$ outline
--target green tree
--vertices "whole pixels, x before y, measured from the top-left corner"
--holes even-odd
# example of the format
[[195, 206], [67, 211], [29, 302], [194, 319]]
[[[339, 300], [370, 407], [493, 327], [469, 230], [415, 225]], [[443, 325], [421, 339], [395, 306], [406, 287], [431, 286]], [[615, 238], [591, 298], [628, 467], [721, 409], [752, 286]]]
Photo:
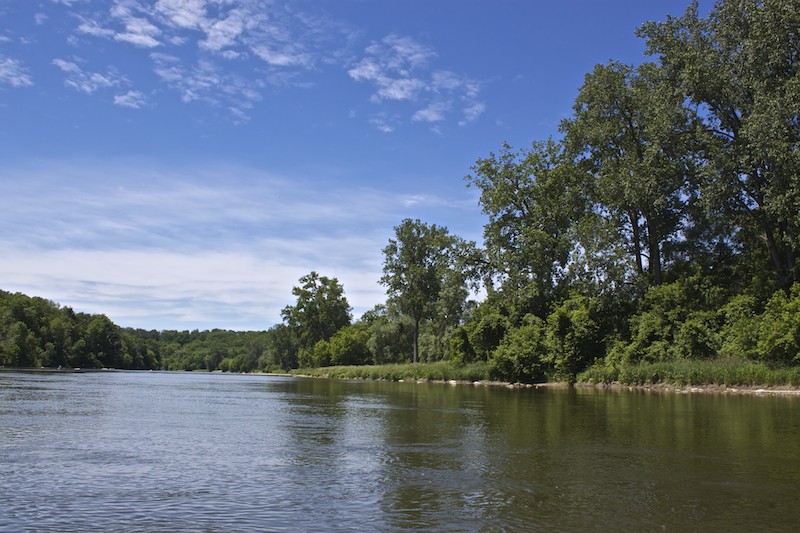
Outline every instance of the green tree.
[[86, 328], [86, 349], [88, 353], [88, 360], [92, 362], [94, 366], [103, 366], [119, 368], [129, 368], [127, 355], [124, 351], [119, 329], [106, 315], [95, 315]]
[[468, 185], [480, 189], [480, 201], [483, 211], [490, 219], [484, 229], [486, 253], [485, 277], [488, 291], [493, 291], [494, 282], [498, 282], [503, 290], [505, 299], [511, 301], [518, 320], [529, 312], [545, 317], [550, 304], [568, 283], [569, 265], [573, 255], [577, 250], [576, 240], [573, 230], [575, 222], [581, 218], [585, 208], [585, 196], [575, 187], [577, 174], [558, 143], [549, 140], [545, 142], [533, 142], [531, 148], [515, 152], [509, 144], [503, 144], [500, 152], [478, 160], [466, 178]]
[[340, 329], [350, 324], [351, 318], [351, 308], [344, 294], [344, 289], [337, 279], [319, 275], [314, 271], [300, 278], [301, 285], [293, 288], [292, 292], [297, 298], [296, 305], [285, 307], [281, 313], [286, 323], [295, 334], [300, 348], [312, 352], [316, 343], [323, 340], [327, 341]]
[[368, 324], [370, 334], [367, 345], [375, 364], [381, 364], [401, 362], [408, 359], [409, 348], [413, 343], [413, 320], [409, 317], [400, 313], [396, 306], [379, 305], [363, 315], [360, 321]]
[[639, 35], [646, 38], [649, 52], [657, 55], [674, 85], [700, 109], [703, 118], [706, 168], [700, 197], [712, 217], [729, 220], [729, 237], [746, 250], [764, 246], [779, 285], [786, 288], [795, 277], [796, 256], [800, 245], [800, 149], [800, 31], [800, 4], [795, 0], [720, 0], [704, 19], [699, 16], [697, 0], [693, 2], [681, 17], [671, 17], [664, 23], [649, 22], [639, 29]]
[[591, 198], [596, 212], [612, 226], [616, 234], [624, 240], [617, 245], [631, 253], [634, 270], [640, 275], [647, 271], [652, 284], [662, 283], [667, 247], [680, 239], [685, 219], [690, 179], [694, 172], [693, 139], [693, 122], [690, 111], [683, 105], [683, 95], [666, 78], [664, 72], [652, 63], [644, 63], [637, 68], [613, 62], [607, 65], [597, 65], [592, 73], [587, 74], [574, 105], [574, 116], [561, 124], [570, 152], [579, 158], [594, 180], [585, 189]]
[[415, 364], [419, 359], [419, 335], [421, 322], [448, 313], [458, 315], [463, 308], [463, 302], [468, 292], [458, 289], [464, 286], [466, 280], [459, 253], [468, 247], [462, 240], [449, 234], [447, 228], [426, 224], [418, 220], [405, 219], [395, 229], [395, 236], [384, 249], [384, 263], [381, 283], [386, 286], [390, 301], [413, 320], [412, 341], [412, 360]]

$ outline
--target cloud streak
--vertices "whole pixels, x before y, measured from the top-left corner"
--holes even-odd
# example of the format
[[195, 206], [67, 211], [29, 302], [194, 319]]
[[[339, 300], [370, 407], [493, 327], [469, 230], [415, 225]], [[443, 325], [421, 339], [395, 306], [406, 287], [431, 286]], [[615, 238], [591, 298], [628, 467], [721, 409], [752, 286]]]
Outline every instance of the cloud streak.
[[0, 55], [0, 85], [9, 85], [16, 88], [28, 87], [33, 85], [33, 81], [28, 71], [19, 60]]
[[[436, 57], [434, 50], [409, 37], [392, 34], [380, 41], [371, 44], [364, 51], [364, 56], [347, 73], [354, 81], [368, 83], [375, 87], [371, 99], [374, 104], [386, 101], [409, 101], [419, 106], [411, 115], [411, 121], [433, 124], [445, 121], [450, 115], [453, 108], [460, 108], [462, 117], [459, 124], [463, 126], [477, 119], [486, 107], [479, 100], [480, 83], [448, 70], [431, 69], [430, 65]], [[394, 131], [378, 125], [380, 130], [386, 132]]]
[[[113, 72], [102, 73], [86, 71], [76, 62], [63, 59], [55, 59], [51, 62], [65, 74], [65, 85], [73, 89], [88, 95], [93, 93], [98, 90], [117, 86], [124, 82], [124, 78]], [[77, 58], [76, 61], [82, 61]]]

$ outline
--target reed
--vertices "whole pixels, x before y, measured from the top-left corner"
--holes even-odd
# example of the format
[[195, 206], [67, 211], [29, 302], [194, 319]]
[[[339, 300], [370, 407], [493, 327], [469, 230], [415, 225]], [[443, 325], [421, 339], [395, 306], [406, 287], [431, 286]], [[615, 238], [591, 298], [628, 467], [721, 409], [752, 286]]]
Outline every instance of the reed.
[[577, 382], [592, 383], [639, 385], [664, 384], [677, 386], [696, 385], [759, 386], [800, 386], [800, 367], [791, 367], [771, 366], [764, 363], [732, 358], [704, 360], [679, 360], [663, 362], [618, 364], [614, 365], [595, 365], [578, 375]]
[[337, 366], [314, 368], [301, 368], [290, 372], [295, 375], [341, 379], [362, 379], [396, 381], [405, 380], [454, 381], [489, 381], [489, 364], [484, 362], [472, 363], [465, 365], [456, 365], [446, 362], [434, 362], [432, 363], [344, 366]]

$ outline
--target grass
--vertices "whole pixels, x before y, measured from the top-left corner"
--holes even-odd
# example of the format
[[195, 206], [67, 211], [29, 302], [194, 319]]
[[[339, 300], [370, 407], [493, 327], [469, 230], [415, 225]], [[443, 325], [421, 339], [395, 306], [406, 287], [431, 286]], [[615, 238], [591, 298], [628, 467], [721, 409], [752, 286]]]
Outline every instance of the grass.
[[403, 364], [369, 365], [357, 366], [338, 366], [314, 368], [303, 368], [290, 371], [295, 375], [300, 375], [341, 379], [362, 379], [396, 381], [402, 380], [467, 381], [482, 381], [489, 380], [489, 363], [481, 362], [458, 366], [445, 362], [435, 362], [433, 363]]
[[[678, 360], [666, 362], [618, 364], [599, 364], [589, 368], [577, 376], [577, 383], [611, 384], [615, 383], [634, 386], [665, 385], [682, 387], [710, 385], [744, 387], [800, 387], [800, 367], [775, 367], [763, 363], [733, 358], [704, 360]], [[459, 366], [444, 362], [429, 363], [318, 367], [292, 370], [290, 374], [325, 378], [397, 381], [405, 380], [450, 381], [491, 381], [489, 363], [480, 362]]]
[[665, 362], [607, 365], [595, 365], [578, 375], [577, 381], [587, 383], [601, 383], [605, 384], [618, 383], [626, 385], [647, 385], [662, 384], [678, 386], [698, 385], [755, 386], [775, 387], [780, 386], [800, 386], [800, 367], [772, 367], [767, 364], [740, 359], [730, 358], [728, 359], [696, 360], [680, 360]]

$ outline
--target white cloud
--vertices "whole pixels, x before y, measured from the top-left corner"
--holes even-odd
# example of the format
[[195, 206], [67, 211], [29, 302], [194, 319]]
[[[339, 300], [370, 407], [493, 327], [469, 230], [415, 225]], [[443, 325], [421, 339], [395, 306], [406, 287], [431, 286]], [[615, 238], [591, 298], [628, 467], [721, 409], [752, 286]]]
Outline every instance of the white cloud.
[[81, 18], [81, 22], [77, 29], [78, 33], [96, 37], [111, 38], [115, 35], [114, 31], [107, 28], [101, 27], [98, 21], [89, 19]]
[[54, 59], [52, 63], [66, 74], [65, 85], [85, 94], [91, 94], [100, 89], [108, 88], [118, 86], [123, 80], [118, 74], [111, 72], [103, 74], [95, 72], [84, 71], [81, 66], [74, 62], [61, 59]]
[[260, 17], [253, 17], [248, 13], [241, 9], [232, 9], [225, 18], [220, 18], [204, 25], [204, 29], [206, 33], [206, 38], [199, 42], [200, 47], [214, 51], [219, 51], [226, 47], [236, 44], [238, 39], [247, 28], [257, 25]]
[[389, 35], [380, 42], [372, 44], [365, 49], [366, 56], [353, 67], [348, 70], [350, 77], [357, 81], [372, 82], [376, 87], [376, 91], [372, 97], [374, 101], [389, 100], [413, 100], [419, 92], [426, 88], [426, 84], [414, 74], [416, 70], [426, 65], [429, 60], [435, 56], [432, 50], [408, 37], [402, 37], [395, 35]]
[[308, 180], [281, 178], [248, 168], [221, 166], [165, 171], [137, 160], [120, 166], [61, 161], [46, 165], [0, 170], [4, 191], [0, 198], [0, 226], [7, 229], [0, 237], [0, 252], [6, 259], [0, 265], [4, 289], [45, 297], [84, 311], [106, 313], [121, 325], [154, 328], [210, 328], [263, 329], [278, 321], [280, 309], [292, 301], [291, 289], [299, 277], [312, 270], [339, 278], [357, 315], [385, 299], [384, 289], [377, 283], [381, 268], [381, 252], [397, 223], [405, 217], [425, 218], [428, 211], [437, 215], [478, 211], [473, 199], [452, 201], [421, 192], [402, 196], [344, 185], [322, 193]]
[[445, 120], [445, 114], [449, 108], [448, 104], [440, 102], [433, 102], [425, 108], [418, 110], [412, 117], [413, 121], [434, 123], [432, 122], [439, 122]]
[[205, 21], [206, 12], [205, 8], [206, 0], [158, 0], [155, 4], [156, 10], [167, 16], [170, 21], [177, 27], [189, 29], [198, 29], [202, 27]]
[[146, 97], [139, 91], [131, 90], [125, 93], [114, 97], [114, 103], [119, 106], [126, 107], [134, 109], [138, 109], [146, 105]]
[[13, 58], [0, 56], [0, 84], [5, 84], [19, 88], [33, 85], [33, 81], [26, 68], [22, 66], [21, 62]]
[[463, 109], [464, 117], [462, 121], [460, 121], [460, 125], [465, 125], [477, 119], [485, 110], [485, 104], [481, 102], [471, 102]]
[[[454, 108], [461, 108], [463, 117], [458, 124], [464, 125], [476, 119], [485, 109], [484, 104], [478, 101], [480, 83], [451, 71], [442, 69], [431, 70], [431, 63], [437, 56], [433, 50], [409, 37], [393, 34], [365, 48], [363, 57], [348, 69], [348, 74], [354, 81], [373, 84], [374, 91], [370, 98], [375, 103], [390, 101], [422, 103], [410, 116], [411, 122], [440, 123], [446, 121]], [[383, 123], [379, 120], [372, 122], [383, 131]], [[434, 131], [441, 132], [438, 125]]]
[[146, 18], [142, 16], [135, 16], [133, 9], [144, 10], [134, 2], [119, 2], [111, 8], [110, 12], [113, 17], [121, 22], [124, 26], [124, 31], [119, 32], [114, 35], [114, 39], [120, 41], [127, 42], [136, 46], [146, 48], [151, 48], [161, 45], [160, 41], [156, 37], [160, 36], [161, 30]]
[[200, 101], [210, 103], [217, 106], [224, 105], [230, 110], [234, 118], [238, 121], [245, 121], [253, 104], [261, 99], [261, 84], [230, 73], [219, 67], [214, 62], [207, 60], [201, 60], [193, 68], [187, 68], [178, 57], [157, 52], [150, 55], [154, 63], [154, 71], [169, 87], [179, 92], [182, 102], [191, 102]]
[[298, 66], [308, 65], [312, 62], [309, 54], [300, 52], [296, 52], [288, 48], [281, 50], [273, 50], [264, 45], [259, 45], [252, 48], [253, 53], [261, 59], [270, 65], [279, 67]]

